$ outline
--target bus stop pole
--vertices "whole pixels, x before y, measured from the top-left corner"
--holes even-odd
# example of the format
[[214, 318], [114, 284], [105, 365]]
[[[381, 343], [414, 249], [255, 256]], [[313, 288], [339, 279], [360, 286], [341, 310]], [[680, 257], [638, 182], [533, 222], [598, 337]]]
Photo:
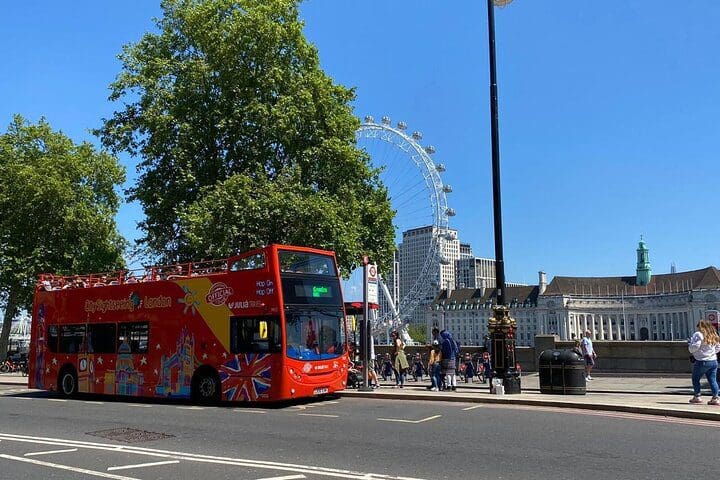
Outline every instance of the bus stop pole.
[[369, 385], [369, 370], [370, 365], [369, 358], [369, 344], [368, 340], [369, 336], [369, 316], [368, 293], [368, 261], [367, 257], [363, 257], [363, 312], [361, 334], [361, 342], [363, 373], [363, 386], [358, 390], [365, 391], [372, 391], [372, 389]]

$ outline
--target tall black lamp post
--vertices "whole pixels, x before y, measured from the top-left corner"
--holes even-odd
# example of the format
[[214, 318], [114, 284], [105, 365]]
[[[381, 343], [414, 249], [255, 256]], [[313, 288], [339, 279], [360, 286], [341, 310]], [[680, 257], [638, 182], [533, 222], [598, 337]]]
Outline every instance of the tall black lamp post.
[[498, 96], [496, 62], [494, 6], [505, 6], [513, 0], [487, 0], [490, 74], [491, 130], [494, 228], [496, 271], [497, 302], [493, 309], [493, 316], [489, 318], [488, 329], [491, 339], [492, 362], [494, 370], [494, 379], [501, 379], [506, 394], [519, 394], [521, 390], [520, 376], [516, 369], [515, 345], [516, 323], [510, 316], [509, 310], [505, 303], [505, 279], [502, 234], [502, 225], [500, 179], [498, 115]]

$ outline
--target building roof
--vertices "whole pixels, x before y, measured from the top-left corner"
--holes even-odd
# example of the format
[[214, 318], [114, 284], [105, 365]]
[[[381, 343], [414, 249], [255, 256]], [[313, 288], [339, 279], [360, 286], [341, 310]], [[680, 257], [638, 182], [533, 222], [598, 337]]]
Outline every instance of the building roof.
[[[497, 289], [492, 289], [488, 288], [484, 289], [474, 289], [464, 288], [452, 290], [451, 289], [449, 299], [447, 290], [441, 291], [432, 303], [436, 305], [463, 304], [484, 304], [490, 301], [495, 305], [497, 302]], [[506, 286], [505, 298], [507, 303], [516, 302], [520, 304], [529, 303], [536, 304], [538, 296], [539, 290], [538, 286]]]
[[701, 289], [713, 289], [720, 288], [720, 271], [716, 268], [711, 266], [698, 270], [666, 274], [653, 274], [647, 287], [636, 284], [636, 276], [612, 277], [575, 277], [555, 276], [542, 296], [563, 295], [609, 296], [626, 295], [641, 295], [667, 293], [682, 292]]

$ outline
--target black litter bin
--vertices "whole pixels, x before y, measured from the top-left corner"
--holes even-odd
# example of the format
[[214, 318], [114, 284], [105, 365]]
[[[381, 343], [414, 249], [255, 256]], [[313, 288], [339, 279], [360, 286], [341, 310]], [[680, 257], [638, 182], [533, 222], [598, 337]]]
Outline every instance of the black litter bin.
[[539, 384], [541, 393], [555, 394], [586, 395], [586, 380], [584, 374], [585, 363], [582, 356], [571, 350], [548, 349], [542, 352], [539, 358], [538, 364], [539, 370]]

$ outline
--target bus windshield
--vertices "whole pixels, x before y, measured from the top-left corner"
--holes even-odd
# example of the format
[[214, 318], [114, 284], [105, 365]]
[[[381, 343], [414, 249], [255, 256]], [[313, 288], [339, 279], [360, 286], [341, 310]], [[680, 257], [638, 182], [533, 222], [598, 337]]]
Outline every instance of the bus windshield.
[[345, 332], [343, 324], [343, 314], [341, 309], [287, 309], [286, 314], [286, 349], [288, 357], [300, 360], [320, 360], [336, 358], [344, 353], [345, 345]]

